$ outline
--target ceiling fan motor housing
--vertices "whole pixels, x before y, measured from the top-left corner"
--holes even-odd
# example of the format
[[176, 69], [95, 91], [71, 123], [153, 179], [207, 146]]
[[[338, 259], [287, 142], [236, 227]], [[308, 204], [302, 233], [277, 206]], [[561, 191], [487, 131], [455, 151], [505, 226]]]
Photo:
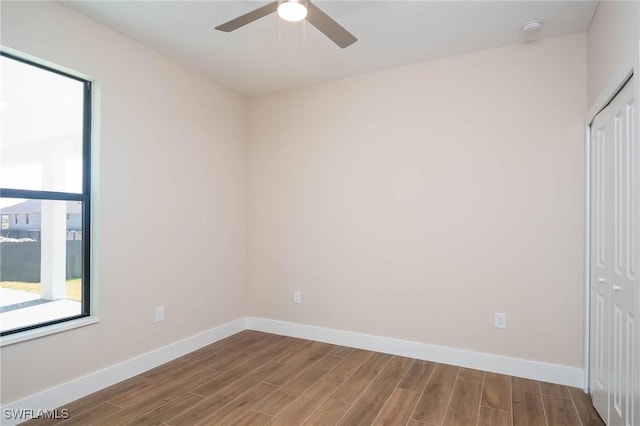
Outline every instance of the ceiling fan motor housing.
[[282, 5], [281, 4], [287, 3], [302, 4], [305, 8], [307, 5], [307, 1], [305, 0], [277, 0], [278, 6]]

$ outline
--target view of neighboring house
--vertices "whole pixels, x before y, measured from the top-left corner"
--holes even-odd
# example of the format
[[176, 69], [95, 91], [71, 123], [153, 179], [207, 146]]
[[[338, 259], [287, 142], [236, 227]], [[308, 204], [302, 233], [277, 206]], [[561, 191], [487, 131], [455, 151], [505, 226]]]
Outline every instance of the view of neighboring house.
[[[40, 240], [41, 226], [41, 200], [26, 200], [26, 201], [1, 209], [1, 226], [0, 235], [7, 238], [18, 239], [26, 238], [38, 241]], [[67, 240], [82, 240], [82, 207], [80, 203], [76, 202], [66, 202], [66, 220]]]

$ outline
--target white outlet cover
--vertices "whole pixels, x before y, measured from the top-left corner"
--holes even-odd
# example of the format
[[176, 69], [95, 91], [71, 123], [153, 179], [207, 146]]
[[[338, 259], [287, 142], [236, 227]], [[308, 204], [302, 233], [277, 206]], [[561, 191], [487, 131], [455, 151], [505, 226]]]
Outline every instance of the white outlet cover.
[[504, 313], [495, 313], [494, 322], [494, 326], [497, 328], [501, 329], [505, 329], [506, 327], [506, 314]]

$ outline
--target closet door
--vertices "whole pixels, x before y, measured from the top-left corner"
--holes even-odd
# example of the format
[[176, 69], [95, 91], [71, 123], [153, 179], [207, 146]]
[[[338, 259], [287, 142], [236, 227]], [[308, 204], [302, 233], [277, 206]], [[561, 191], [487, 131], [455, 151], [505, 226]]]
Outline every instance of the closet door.
[[613, 177], [613, 148], [610, 121], [606, 109], [596, 116], [591, 126], [591, 275], [591, 292], [590, 385], [593, 405], [606, 423], [608, 418], [610, 380], [609, 362], [610, 354], [610, 277], [612, 244], [610, 239], [613, 217], [611, 213]]
[[634, 310], [638, 281], [638, 199], [639, 189], [637, 185], [638, 160], [634, 138], [634, 116], [633, 85], [630, 81], [606, 108], [596, 116], [592, 124], [591, 229], [591, 381], [590, 385], [594, 406], [608, 425], [635, 425], [633, 417], [634, 377], [636, 337], [638, 332]]

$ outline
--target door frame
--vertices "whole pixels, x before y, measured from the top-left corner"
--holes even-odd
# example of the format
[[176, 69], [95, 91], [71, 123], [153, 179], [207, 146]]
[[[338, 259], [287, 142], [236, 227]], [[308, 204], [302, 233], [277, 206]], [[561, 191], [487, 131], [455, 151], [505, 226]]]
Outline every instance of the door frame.
[[[622, 68], [616, 75], [605, 87], [594, 103], [588, 110], [585, 116], [585, 217], [585, 249], [584, 253], [585, 265], [585, 273], [584, 288], [585, 292], [584, 363], [584, 375], [583, 390], [590, 394], [590, 352], [591, 326], [591, 214], [590, 210], [591, 202], [591, 140], [591, 127], [596, 115], [606, 107], [629, 80], [633, 77], [633, 84], [634, 102], [636, 107], [635, 140], [636, 149], [640, 149], [640, 41], [639, 39], [637, 53], [633, 59], [633, 65]], [[636, 291], [635, 311], [640, 313], [640, 291]], [[640, 380], [636, 379], [636, 393], [640, 395]], [[635, 367], [640, 373], [640, 360]], [[640, 348], [636, 344], [636, 350], [640, 355]], [[635, 410], [640, 413], [639, 406]], [[640, 342], [640, 336], [635, 340]], [[640, 326], [638, 331], [640, 335]]]

